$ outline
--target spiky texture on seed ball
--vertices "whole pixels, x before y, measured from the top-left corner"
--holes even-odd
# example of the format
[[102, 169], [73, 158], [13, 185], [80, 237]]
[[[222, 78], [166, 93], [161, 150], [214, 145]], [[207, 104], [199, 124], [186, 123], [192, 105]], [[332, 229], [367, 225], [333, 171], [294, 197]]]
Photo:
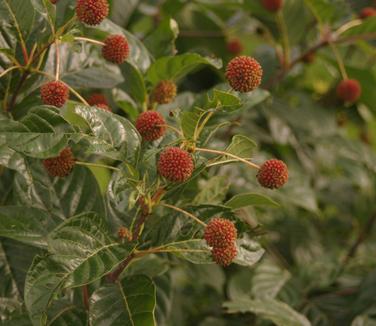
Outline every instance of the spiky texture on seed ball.
[[229, 220], [222, 218], [213, 218], [207, 225], [204, 232], [204, 238], [209, 246], [214, 247], [226, 247], [232, 245], [236, 241], [237, 235], [237, 231], [234, 223]]
[[187, 180], [191, 175], [194, 168], [194, 164], [190, 154], [186, 151], [177, 147], [169, 147], [164, 150], [160, 155], [158, 163], [158, 173], [169, 181], [174, 182], [183, 182]]
[[50, 105], [55, 106], [60, 108], [61, 107], [65, 104], [68, 99], [69, 95], [69, 89], [63, 82], [59, 81], [50, 81], [52, 82], [48, 82], [41, 86], [40, 91], [42, 102], [47, 105]]
[[238, 56], [233, 59], [229, 62], [227, 66], [225, 75], [230, 85], [235, 91], [244, 92], [249, 92], [253, 90], [259, 86], [261, 82], [263, 72], [262, 68], [258, 62], [254, 58], [247, 56]]
[[50, 175], [54, 177], [64, 177], [70, 174], [75, 164], [75, 162], [73, 154], [71, 150], [71, 148], [67, 147], [60, 152], [59, 156], [43, 160], [43, 164], [45, 168]]
[[112, 112], [111, 108], [107, 105], [102, 103], [98, 103], [100, 104], [96, 104], [95, 106], [105, 111]]
[[76, 14], [79, 20], [84, 23], [88, 25], [97, 25], [101, 23], [103, 19], [107, 17], [109, 13], [109, 5], [107, 0], [77, 0], [76, 10]]
[[353, 79], [348, 79], [341, 81], [338, 85], [336, 89], [336, 91], [337, 97], [346, 102], [354, 102], [360, 97], [361, 93], [361, 86], [359, 82], [357, 80]]
[[371, 7], [366, 7], [362, 9], [359, 14], [359, 18], [362, 19], [367, 19], [365, 18], [376, 16], [376, 9]]
[[230, 40], [227, 43], [227, 48], [228, 52], [234, 55], [239, 55], [244, 49], [243, 45], [239, 39], [235, 38]]
[[123, 226], [118, 229], [118, 236], [120, 239], [124, 239], [128, 241], [131, 241], [132, 239], [132, 235], [130, 231], [127, 227], [126, 227]]
[[143, 139], [147, 141], [153, 141], [162, 137], [166, 130], [166, 126], [165, 128], [166, 123], [163, 117], [159, 112], [155, 111], [147, 111], [140, 114], [136, 121], [136, 128], [139, 132]]
[[283, 4], [283, 0], [262, 0], [262, 4], [265, 9], [271, 12], [276, 12], [282, 8]]
[[288, 178], [288, 170], [286, 165], [283, 161], [275, 159], [270, 159], [272, 160], [268, 160], [262, 164], [257, 174], [257, 179], [260, 185], [264, 187], [272, 189], [276, 189], [281, 187], [287, 182]]
[[237, 249], [235, 243], [232, 244], [226, 247], [213, 247], [212, 252], [211, 250], [213, 260], [219, 265], [226, 267], [226, 266], [230, 265], [235, 258], [237, 254]]
[[106, 98], [103, 94], [99, 93], [94, 93], [90, 95], [90, 96], [87, 100], [87, 101], [90, 106], [92, 106], [100, 104], [104, 104], [108, 106], [108, 102]]
[[127, 39], [122, 35], [115, 34], [117, 35], [110, 35], [105, 39], [104, 44], [102, 48], [102, 55], [106, 60], [115, 64], [120, 64], [124, 62], [128, 58], [129, 52], [129, 45]]
[[172, 102], [176, 96], [177, 90], [176, 84], [172, 81], [168, 80], [163, 80], [162, 82], [161, 80], [153, 90], [151, 96], [151, 101], [160, 104], [167, 104]]

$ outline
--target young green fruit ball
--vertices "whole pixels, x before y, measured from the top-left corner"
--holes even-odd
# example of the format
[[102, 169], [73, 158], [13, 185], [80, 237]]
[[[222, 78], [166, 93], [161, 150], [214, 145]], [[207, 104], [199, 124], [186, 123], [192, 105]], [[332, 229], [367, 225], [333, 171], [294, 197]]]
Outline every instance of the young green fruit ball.
[[176, 85], [173, 81], [167, 80], [163, 80], [162, 82], [161, 80], [153, 90], [151, 96], [151, 101], [160, 104], [167, 104], [172, 102], [176, 96], [177, 93], [177, 89]]
[[122, 35], [110, 35], [105, 39], [103, 48], [102, 49], [102, 54], [103, 56], [106, 60], [115, 64], [120, 64], [124, 62], [128, 57], [129, 53], [129, 45], [127, 39]]
[[60, 152], [59, 156], [43, 160], [43, 164], [45, 168], [49, 174], [50, 175], [54, 177], [64, 177], [70, 174], [75, 164], [75, 161], [71, 148], [67, 147]]
[[229, 62], [227, 66], [225, 75], [230, 85], [235, 91], [242, 92], [249, 92], [255, 89], [260, 85], [262, 77], [263, 72], [262, 68], [258, 62], [254, 58], [247, 56], [238, 56], [233, 59]]
[[266, 188], [272, 189], [276, 189], [282, 187], [288, 180], [288, 170], [286, 165], [283, 161], [275, 159], [270, 159], [272, 160], [268, 160], [262, 164], [256, 176], [258, 181], [260, 185]]
[[214, 247], [219, 247], [223, 248], [228, 246], [233, 245], [237, 238], [237, 231], [234, 223], [226, 219], [222, 218], [214, 218], [206, 225], [204, 233], [204, 238], [209, 246]]
[[361, 93], [361, 86], [359, 82], [357, 80], [353, 79], [348, 79], [341, 81], [338, 85], [336, 89], [336, 91], [337, 97], [346, 102], [350, 102], [350, 103], [354, 102], [360, 97]]
[[41, 86], [40, 91], [42, 102], [47, 105], [50, 105], [55, 106], [59, 108], [63, 106], [65, 104], [69, 97], [69, 89], [66, 84], [60, 81], [51, 81], [53, 82], [48, 82]]
[[177, 147], [169, 147], [164, 150], [160, 155], [158, 162], [158, 173], [169, 181], [174, 182], [183, 182], [190, 178], [192, 174], [194, 168], [194, 164], [190, 154], [186, 151]]
[[142, 137], [145, 141], [153, 141], [158, 139], [162, 137], [166, 130], [166, 126], [165, 128], [166, 123], [163, 117], [159, 112], [155, 111], [147, 111], [140, 114], [136, 121], [136, 128], [139, 132]]
[[213, 260], [219, 265], [225, 267], [231, 264], [232, 262], [235, 258], [237, 254], [237, 249], [235, 244], [232, 244], [226, 247], [213, 247], [211, 252]]
[[276, 12], [280, 10], [282, 8], [283, 4], [283, 0], [262, 0], [262, 4], [265, 9], [271, 12]]
[[92, 26], [100, 24], [109, 14], [109, 5], [107, 0], [77, 0], [76, 9], [76, 13], [78, 20], [82, 22]]

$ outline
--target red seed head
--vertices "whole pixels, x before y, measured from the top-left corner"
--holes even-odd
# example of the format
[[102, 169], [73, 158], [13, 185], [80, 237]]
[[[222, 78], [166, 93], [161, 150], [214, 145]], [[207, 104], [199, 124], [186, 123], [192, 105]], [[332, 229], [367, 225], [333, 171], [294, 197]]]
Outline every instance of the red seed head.
[[95, 106], [105, 111], [112, 112], [111, 108], [107, 105], [102, 103], [98, 103], [100, 104], [96, 104]]
[[55, 4], [59, 1], [57, 0], [51, 0], [49, 1], [53, 4]]
[[129, 45], [127, 39], [122, 35], [110, 35], [105, 39], [103, 48], [102, 49], [102, 54], [104, 58], [108, 61], [116, 64], [120, 64], [124, 62], [127, 58], [129, 54]]
[[43, 164], [45, 168], [50, 175], [54, 177], [64, 177], [70, 174], [75, 164], [75, 162], [72, 151], [68, 146], [67, 148], [63, 149], [59, 155], [59, 156], [43, 160]]
[[286, 165], [283, 161], [275, 159], [265, 161], [260, 168], [257, 174], [257, 179], [260, 185], [264, 187], [272, 189], [276, 189], [281, 187], [287, 182], [288, 178], [288, 170]]
[[235, 258], [237, 254], [237, 249], [235, 244], [231, 244], [231, 245], [221, 248], [223, 247], [213, 247], [212, 252], [212, 257], [213, 259], [217, 264], [225, 267], [231, 264], [231, 263]]
[[41, 86], [40, 91], [42, 102], [47, 105], [53, 105], [51, 106], [61, 107], [65, 104], [68, 99], [69, 95], [69, 89], [63, 82], [59, 81], [54, 81], [46, 83], [45, 84]]
[[227, 44], [227, 48], [228, 52], [234, 55], [239, 55], [244, 49], [244, 48], [240, 40], [236, 38], [229, 40]]
[[165, 80], [159, 82], [152, 92], [151, 97], [151, 101], [160, 104], [166, 104], [171, 103], [174, 99], [176, 95], [177, 91], [177, 88], [175, 83], [169, 80]]
[[283, 0], [262, 0], [262, 4], [265, 9], [271, 12], [276, 12], [282, 8], [283, 4]]
[[101, 23], [103, 19], [107, 17], [109, 13], [109, 5], [107, 0], [77, 0], [76, 11], [77, 16], [80, 21], [89, 25], [97, 25]]
[[160, 155], [158, 163], [158, 171], [160, 175], [164, 177], [168, 180], [172, 182], [183, 182], [187, 180], [191, 175], [194, 168], [194, 164], [190, 154], [186, 151], [177, 147], [169, 147], [163, 151]]
[[341, 81], [338, 85], [336, 91], [338, 98], [346, 102], [354, 102], [360, 97], [361, 93], [361, 87], [358, 81], [354, 79], [348, 79]]
[[108, 102], [106, 98], [103, 94], [99, 93], [93, 93], [87, 100], [88, 104], [91, 106], [97, 105], [100, 104], [104, 104], [108, 106]]
[[263, 72], [262, 68], [258, 62], [254, 58], [246, 56], [238, 56], [233, 59], [228, 63], [225, 74], [228, 81], [231, 87], [235, 90], [241, 92], [249, 92], [253, 90], [259, 86], [261, 82]]
[[118, 236], [120, 239], [124, 239], [128, 241], [131, 241], [132, 239], [132, 235], [129, 229], [123, 226], [118, 229]]
[[153, 141], [163, 136], [166, 130], [166, 123], [163, 117], [159, 112], [155, 111], [147, 111], [140, 114], [136, 121], [136, 127], [139, 132], [144, 140], [149, 141]]
[[362, 9], [359, 14], [359, 18], [362, 19], [367, 19], [365, 18], [376, 16], [376, 9], [371, 7], [366, 7]]
[[227, 247], [233, 245], [236, 240], [237, 236], [237, 231], [234, 223], [226, 219], [222, 218], [213, 218], [207, 225], [204, 232], [204, 238], [209, 246], [214, 247], [222, 247], [220, 248]]

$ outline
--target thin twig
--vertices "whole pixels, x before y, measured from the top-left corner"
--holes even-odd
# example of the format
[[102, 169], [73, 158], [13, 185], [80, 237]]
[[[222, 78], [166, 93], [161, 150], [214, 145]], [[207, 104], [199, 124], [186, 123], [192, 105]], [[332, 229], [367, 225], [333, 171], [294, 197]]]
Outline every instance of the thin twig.
[[106, 44], [105, 43], [100, 41], [84, 37], [74, 37], [74, 40], [87, 42], [102, 46]]
[[172, 209], [181, 213], [191, 218], [198, 223], [205, 227], [206, 227], [206, 223], [205, 223], [192, 214], [178, 207], [164, 203], [160, 205], [171, 209]]

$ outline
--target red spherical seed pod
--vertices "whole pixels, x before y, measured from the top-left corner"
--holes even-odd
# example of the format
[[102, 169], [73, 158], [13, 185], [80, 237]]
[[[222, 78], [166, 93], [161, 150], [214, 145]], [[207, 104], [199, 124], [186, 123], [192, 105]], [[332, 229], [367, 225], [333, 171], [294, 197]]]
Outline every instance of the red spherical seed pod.
[[109, 12], [109, 5], [107, 0], [77, 0], [76, 11], [77, 18], [82, 22], [88, 25], [98, 25], [108, 16]]
[[237, 231], [235, 227], [234, 223], [226, 219], [220, 218], [213, 218], [207, 225], [204, 232], [204, 238], [209, 246], [214, 247], [226, 247], [232, 245], [236, 241], [237, 235]]
[[132, 235], [129, 229], [125, 227], [120, 227], [118, 230], [118, 237], [121, 239], [126, 239], [124, 240], [131, 241], [132, 239]]
[[262, 4], [265, 9], [271, 12], [276, 12], [280, 10], [282, 8], [283, 4], [283, 0], [262, 0]]
[[51, 0], [49, 1], [53, 4], [55, 4], [59, 1], [57, 0]]
[[91, 106], [97, 105], [100, 104], [104, 104], [108, 106], [108, 102], [106, 98], [103, 94], [99, 93], [93, 93], [87, 100], [88, 104]]
[[272, 159], [265, 162], [260, 168], [257, 174], [257, 179], [260, 185], [266, 188], [275, 189], [282, 187], [288, 180], [288, 170], [286, 165], [282, 160]]
[[338, 85], [336, 89], [337, 97], [346, 102], [354, 102], [360, 97], [361, 93], [361, 86], [357, 80], [351, 79], [348, 79], [341, 81]]
[[61, 107], [65, 104], [68, 99], [69, 95], [69, 89], [63, 82], [59, 81], [54, 81], [46, 83], [45, 84], [41, 86], [40, 91], [42, 102], [47, 105], [53, 105], [51, 106]]
[[59, 156], [43, 160], [43, 164], [45, 168], [50, 175], [54, 177], [64, 177], [70, 174], [75, 164], [75, 162], [73, 154], [70, 148], [68, 147], [64, 149], [63, 149], [59, 155]]
[[238, 56], [233, 59], [229, 62], [227, 66], [225, 75], [230, 85], [235, 91], [244, 92], [249, 92], [253, 90], [259, 86], [261, 82], [263, 72], [262, 68], [258, 62], [254, 58], [246, 56]]
[[98, 103], [100, 104], [96, 104], [95, 106], [105, 111], [112, 112], [111, 108], [107, 105], [106, 104]]
[[227, 48], [228, 52], [234, 55], [239, 55], [244, 49], [243, 45], [239, 39], [230, 39], [227, 44]]
[[151, 95], [151, 101], [160, 104], [167, 104], [172, 102], [176, 96], [177, 92], [177, 88], [175, 83], [169, 80], [163, 80], [165, 81], [160, 81], [154, 89]]
[[366, 7], [362, 9], [359, 14], [359, 18], [361, 19], [365, 19], [371, 17], [376, 16], [376, 9], [371, 7]]
[[163, 117], [159, 112], [155, 111], [147, 111], [140, 114], [136, 121], [136, 128], [139, 132], [142, 137], [145, 141], [152, 141], [156, 140], [160, 138], [165, 134], [166, 128], [166, 123]]
[[213, 247], [212, 252], [212, 257], [213, 259], [217, 264], [225, 267], [231, 264], [232, 262], [236, 257], [237, 253], [237, 249], [235, 244], [232, 244], [226, 247]]
[[122, 35], [110, 35], [105, 39], [103, 48], [102, 49], [102, 54], [103, 56], [106, 60], [115, 64], [120, 64], [124, 62], [127, 58], [129, 54], [129, 45], [127, 39]]
[[177, 147], [169, 147], [163, 151], [160, 155], [158, 163], [158, 173], [169, 181], [174, 182], [183, 182], [190, 178], [194, 169], [194, 164], [192, 158], [188, 152]]

